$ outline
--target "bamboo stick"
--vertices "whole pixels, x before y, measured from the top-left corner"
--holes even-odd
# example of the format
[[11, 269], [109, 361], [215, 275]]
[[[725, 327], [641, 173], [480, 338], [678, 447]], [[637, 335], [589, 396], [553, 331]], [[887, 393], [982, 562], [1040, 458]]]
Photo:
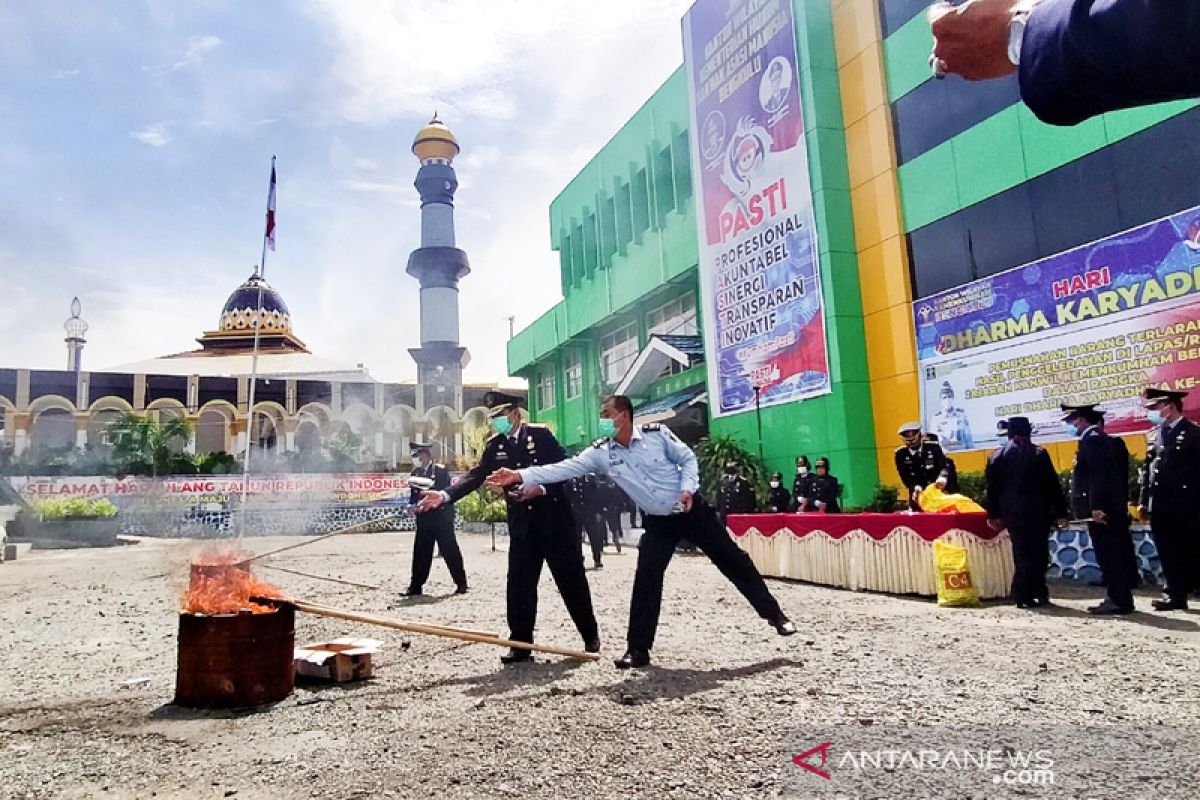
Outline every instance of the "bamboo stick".
[[380, 522], [398, 517], [401, 513], [397, 512], [342, 528], [320, 536], [261, 554], [251, 556], [239, 562], [234, 566], [240, 566], [248, 564], [254, 561], [294, 549], [310, 545], [329, 538], [354, 531]]
[[457, 639], [479, 643], [558, 655], [586, 661], [595, 661], [599, 659], [598, 654], [582, 652], [551, 646], [517, 641], [432, 625], [402, 622], [381, 617], [325, 607], [295, 600], [282, 601], [264, 597], [265, 602], [288, 602], [300, 611], [318, 615], [392, 628], [409, 632]]
[[[419, 623], [427, 627], [434, 628], [453, 633], [462, 633], [490, 638], [498, 638], [498, 634], [488, 631], [481, 631], [431, 623]], [[313, 609], [340, 611], [323, 605], [310, 603], [305, 603]], [[318, 613], [316, 610], [309, 613]]]
[[382, 588], [381, 586], [360, 583], [348, 580], [308, 573], [271, 564], [258, 564], [259, 567], [291, 574], [303, 577], [346, 585], [364, 589], [375, 590]]

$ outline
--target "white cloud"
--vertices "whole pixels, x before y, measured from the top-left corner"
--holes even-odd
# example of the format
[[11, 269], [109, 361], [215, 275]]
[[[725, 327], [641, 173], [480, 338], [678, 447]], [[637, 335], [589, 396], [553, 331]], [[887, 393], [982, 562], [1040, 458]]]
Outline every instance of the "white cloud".
[[129, 133], [131, 137], [145, 144], [155, 147], [162, 147], [170, 142], [172, 138], [165, 124], [157, 124], [151, 126], [144, 130]]
[[219, 37], [211, 35], [204, 36], [193, 36], [188, 39], [188, 45], [182, 60], [172, 65], [172, 70], [178, 70], [182, 68], [200, 63], [206, 54], [220, 45], [222, 41]]
[[58, 80], [78, 75], [82, 71], [77, 68], [75, 69], [60, 69], [51, 71], [48, 76], [51, 80]]

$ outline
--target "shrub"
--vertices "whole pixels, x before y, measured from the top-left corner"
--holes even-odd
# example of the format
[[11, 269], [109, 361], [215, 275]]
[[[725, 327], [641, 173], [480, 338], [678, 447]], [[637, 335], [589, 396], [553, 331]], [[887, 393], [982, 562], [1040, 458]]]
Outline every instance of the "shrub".
[[484, 522], [488, 523], [501, 522], [507, 520], [507, 508], [504, 499], [493, 499], [493, 496], [485, 496], [484, 489], [470, 494], [462, 498], [456, 505], [459, 514], [464, 521], [471, 522]]
[[872, 496], [864, 508], [864, 511], [888, 513], [901, 509], [900, 492], [896, 487], [883, 484], [876, 484]]
[[959, 492], [982, 506], [986, 493], [986, 485], [985, 474], [982, 472], [961, 472], [958, 474]]
[[741, 441], [731, 436], [711, 436], [703, 439], [695, 449], [699, 468], [702, 492], [710, 502], [714, 502], [727, 461], [736, 461], [739, 465], [742, 476], [749, 480], [756, 492], [756, 505], [760, 504], [766, 495], [767, 473], [765, 466], [758, 456], [746, 448]]
[[40, 500], [34, 500], [30, 505], [40, 514], [43, 519], [52, 520], [83, 517], [113, 517], [117, 515], [118, 509], [112, 502], [105, 498], [51, 498]]

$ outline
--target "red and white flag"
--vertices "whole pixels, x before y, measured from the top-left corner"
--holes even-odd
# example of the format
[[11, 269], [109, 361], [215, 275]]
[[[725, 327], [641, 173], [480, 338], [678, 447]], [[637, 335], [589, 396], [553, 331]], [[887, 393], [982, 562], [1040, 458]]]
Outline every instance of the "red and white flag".
[[276, 201], [276, 181], [275, 159], [273, 156], [266, 216], [266, 224], [265, 235], [267, 243], [271, 250], [275, 252], [275, 223]]

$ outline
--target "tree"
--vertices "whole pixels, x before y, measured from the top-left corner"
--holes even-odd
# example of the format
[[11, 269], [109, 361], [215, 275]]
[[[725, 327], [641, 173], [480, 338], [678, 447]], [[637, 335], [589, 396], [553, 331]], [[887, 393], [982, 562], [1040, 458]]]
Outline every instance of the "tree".
[[731, 436], [718, 436], [705, 437], [695, 449], [699, 468], [702, 492], [710, 501], [714, 501], [726, 463], [732, 461], [738, 463], [741, 474], [752, 484], [759, 502], [765, 495], [767, 472], [763, 462], [737, 439]]
[[113, 459], [123, 474], [148, 474], [154, 476], [172, 474], [179, 465], [179, 451], [190, 439], [191, 429], [189, 424], [184, 418], [174, 417], [163, 423], [128, 411], [115, 419], [105, 431], [105, 437], [113, 449]]

